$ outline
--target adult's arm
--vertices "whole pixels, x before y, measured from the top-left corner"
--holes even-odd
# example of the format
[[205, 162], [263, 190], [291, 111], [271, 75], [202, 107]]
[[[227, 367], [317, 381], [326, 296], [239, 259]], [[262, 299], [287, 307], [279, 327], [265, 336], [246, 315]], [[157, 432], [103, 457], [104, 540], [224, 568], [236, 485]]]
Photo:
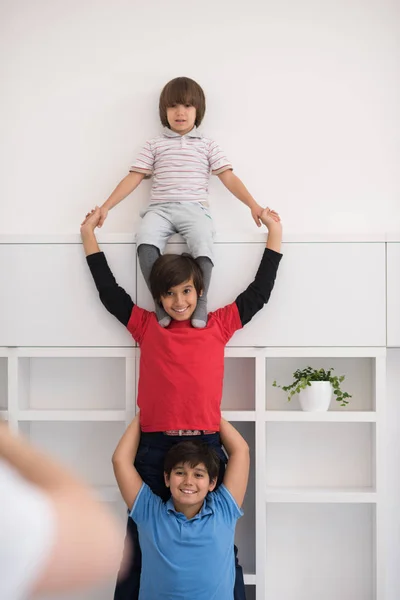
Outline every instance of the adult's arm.
[[[41, 569], [32, 585], [32, 592], [36, 594], [58, 592], [82, 588], [113, 577], [119, 566], [123, 545], [123, 533], [111, 513], [94, 496], [90, 489], [70, 472], [51, 458], [38, 450], [22, 438], [15, 436], [5, 423], [0, 422], [0, 460], [10, 467], [24, 483], [27, 494], [24, 502], [29, 515], [29, 490], [36, 498], [42, 496], [44, 506], [48, 505], [50, 510], [49, 518], [53, 520], [52, 544]], [[30, 519], [36, 519], [33, 513], [25, 526], [24, 537], [30, 540], [29, 527]], [[24, 545], [24, 538], [18, 542]], [[10, 494], [15, 487], [11, 486]]]

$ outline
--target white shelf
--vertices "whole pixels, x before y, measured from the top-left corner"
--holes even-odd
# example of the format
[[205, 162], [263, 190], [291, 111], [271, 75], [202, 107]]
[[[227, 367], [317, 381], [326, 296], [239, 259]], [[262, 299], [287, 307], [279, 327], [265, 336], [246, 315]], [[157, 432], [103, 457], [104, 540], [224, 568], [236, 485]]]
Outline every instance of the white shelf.
[[222, 412], [223, 418], [229, 421], [240, 422], [250, 421], [253, 422], [256, 420], [256, 415], [255, 411], [237, 410], [226, 410]]
[[16, 349], [16, 356], [23, 358], [129, 358], [134, 359], [139, 350], [134, 347], [21, 347]]
[[256, 575], [251, 573], [244, 573], [244, 581], [245, 585], [256, 585]]
[[331, 346], [327, 347], [323, 346], [294, 346], [260, 347], [230, 346], [225, 348], [225, 357], [245, 357], [282, 358], [377, 358], [386, 356], [386, 347], [382, 346]]
[[282, 488], [266, 487], [266, 499], [267, 503], [359, 503], [377, 503], [377, 492], [372, 488], [344, 488], [340, 489], [308, 488]]
[[107, 422], [118, 421], [125, 422], [126, 418], [126, 411], [122, 410], [19, 410], [17, 413], [17, 420], [30, 422], [37, 421], [58, 421], [69, 422], [73, 421], [82, 422]]
[[348, 410], [338, 411], [319, 412], [287, 411], [270, 410], [265, 412], [265, 422], [297, 422], [301, 423], [312, 422], [336, 422], [340, 423], [353, 422], [370, 422], [372, 423], [377, 421], [377, 413], [372, 411], [346, 411]]
[[[377, 232], [351, 232], [347, 233], [313, 232], [304, 233], [284, 232], [283, 239], [284, 243], [365, 243], [393, 241], [400, 241], [399, 233]], [[80, 234], [73, 233], [64, 233], [60, 234], [0, 234], [0, 244], [73, 244], [82, 245]], [[263, 231], [251, 233], [240, 230], [222, 229], [216, 235], [214, 242], [218, 244], [223, 243], [265, 243], [265, 235]], [[100, 244], [134, 244], [137, 236], [133, 233], [105, 233], [99, 232], [97, 236]], [[170, 243], [179, 243], [184, 244], [183, 238], [176, 234], [169, 239]]]

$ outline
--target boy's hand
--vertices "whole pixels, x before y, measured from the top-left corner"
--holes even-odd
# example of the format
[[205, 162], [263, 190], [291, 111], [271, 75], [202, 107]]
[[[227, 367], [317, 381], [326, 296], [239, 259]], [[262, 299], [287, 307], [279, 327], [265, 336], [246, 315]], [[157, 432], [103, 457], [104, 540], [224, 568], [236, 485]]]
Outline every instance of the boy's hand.
[[254, 204], [251, 208], [251, 214], [254, 221], [258, 227], [261, 227], [262, 222], [261, 221], [261, 216], [264, 209], [260, 205], [256, 204]]
[[265, 226], [269, 229], [279, 224], [280, 229], [281, 227], [281, 221], [279, 215], [276, 211], [272, 210], [267, 207], [267, 208], [263, 209], [261, 215], [260, 214], [260, 219]]
[[276, 211], [271, 210], [267, 207], [268, 208], [264, 209], [260, 218], [263, 223], [268, 229], [268, 234], [267, 239], [266, 248], [274, 251], [280, 253], [281, 248], [282, 236], [282, 226], [281, 221], [279, 215]]
[[86, 214], [85, 220], [81, 223], [81, 228], [80, 230], [82, 235], [89, 232], [93, 232], [98, 225], [101, 217], [101, 213], [100, 209], [97, 205], [96, 207]]
[[103, 224], [108, 215], [108, 209], [103, 205], [104, 206], [100, 207], [100, 218], [99, 222], [97, 226], [100, 228]]

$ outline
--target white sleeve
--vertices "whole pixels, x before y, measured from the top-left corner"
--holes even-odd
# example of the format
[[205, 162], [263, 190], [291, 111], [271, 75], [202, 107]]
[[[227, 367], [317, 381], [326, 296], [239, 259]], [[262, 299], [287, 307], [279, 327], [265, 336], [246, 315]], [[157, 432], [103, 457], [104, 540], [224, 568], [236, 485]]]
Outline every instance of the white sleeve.
[[233, 170], [232, 164], [226, 156], [220, 146], [213, 141], [210, 141], [208, 152], [208, 158], [210, 169], [213, 175], [218, 175], [223, 172], [227, 170]]
[[49, 558], [54, 541], [56, 525], [54, 512], [51, 503], [41, 491], [24, 480], [0, 460], [0, 600], [22, 600], [29, 597], [29, 593], [40, 576]]
[[154, 167], [154, 162], [155, 158], [151, 143], [148, 141], [143, 148], [132, 164], [129, 169], [130, 172], [137, 172], [145, 174], [148, 178], [152, 174]]

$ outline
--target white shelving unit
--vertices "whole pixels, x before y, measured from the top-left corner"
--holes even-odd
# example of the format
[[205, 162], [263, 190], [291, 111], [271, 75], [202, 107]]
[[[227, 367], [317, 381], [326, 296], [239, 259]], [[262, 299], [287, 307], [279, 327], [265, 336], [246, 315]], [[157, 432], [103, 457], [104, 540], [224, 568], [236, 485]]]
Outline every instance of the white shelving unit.
[[[314, 568], [322, 568], [318, 561], [334, 560], [345, 536], [350, 536], [352, 544], [357, 547], [358, 528], [350, 534], [345, 524], [349, 515], [362, 519], [371, 536], [367, 551], [361, 535], [359, 552], [367, 553], [359, 567], [360, 580], [353, 577], [351, 591], [342, 593], [341, 599], [363, 600], [382, 597], [379, 587], [383, 579], [384, 549], [380, 534], [383, 517], [384, 493], [382, 446], [385, 388], [385, 348], [227, 348], [226, 353], [226, 374], [222, 406], [224, 416], [236, 425], [249, 442], [252, 458], [252, 471], [244, 507], [245, 515], [238, 523], [237, 538], [240, 559], [244, 568], [246, 585], [256, 591], [256, 597], [288, 600], [313, 597], [302, 574], [306, 568], [308, 551], [314, 551]], [[124, 519], [125, 514], [112, 474], [110, 456], [135, 408], [135, 369], [140, 349], [132, 348], [30, 348], [2, 349], [0, 360], [2, 380], [1, 409], [14, 427], [73, 467], [94, 486], [101, 499], [112, 504]], [[302, 363], [325, 366], [332, 363], [336, 371], [347, 375], [344, 387], [350, 391], [355, 410], [333, 406], [328, 413], [304, 413], [299, 410], [295, 397], [289, 405], [282, 391], [271, 386], [276, 374], [289, 374]], [[303, 539], [291, 574], [292, 588], [281, 587], [286, 567], [287, 548], [281, 545], [273, 551], [273, 541], [278, 534], [277, 527], [283, 518], [290, 519], [293, 537], [290, 546], [292, 552], [302, 534], [303, 514], [299, 507], [307, 504], [309, 526], [316, 536], [311, 549]], [[324, 508], [337, 519], [336, 538], [328, 541], [316, 531], [323, 521]], [[370, 582], [366, 597], [362, 569], [368, 558], [374, 577]], [[331, 592], [325, 591], [325, 598], [337, 598], [342, 585], [339, 579], [330, 583]], [[313, 582], [315, 599], [324, 592], [325, 581]], [[319, 518], [313, 523], [311, 506]]]
[[[244, 506], [245, 516], [238, 522], [236, 538], [249, 600], [385, 600], [385, 442], [386, 324], [385, 243], [378, 241], [336, 244], [318, 241], [308, 244], [297, 240], [285, 246], [285, 255], [276, 288], [267, 309], [233, 337], [226, 351], [224, 391], [222, 402], [223, 416], [235, 424], [249, 442], [252, 460], [249, 487]], [[51, 326], [55, 308], [47, 316], [44, 293], [25, 307], [25, 314], [39, 314], [25, 329], [21, 324], [19, 303], [13, 313], [12, 295], [19, 289], [15, 279], [10, 295], [0, 299], [0, 320], [11, 314], [5, 325], [6, 343], [0, 349], [0, 414], [12, 426], [77, 470], [96, 490], [100, 498], [114, 507], [124, 521], [127, 516], [112, 475], [111, 454], [122, 432], [135, 413], [138, 369], [140, 352], [122, 326], [109, 318], [99, 303], [77, 243], [63, 242], [56, 252], [68, 277], [55, 277], [66, 321], [56, 332]], [[283, 385], [290, 382], [293, 371], [307, 365], [335, 369], [335, 373], [347, 375], [343, 387], [353, 396], [347, 409], [333, 404], [327, 413], [302, 413], [296, 397], [288, 404], [284, 392], [272, 386], [274, 380]], [[213, 287], [210, 299], [211, 309], [228, 302], [247, 285], [239, 271], [254, 272], [264, 245], [244, 242], [238, 245], [228, 242], [217, 245], [218, 260], [213, 279], [222, 283]], [[301, 265], [320, 258], [336, 268], [349, 290], [347, 306], [342, 296], [334, 317], [328, 316], [334, 303], [328, 284], [312, 288], [312, 306], [307, 305], [307, 294], [311, 293], [299, 274]], [[119, 280], [124, 286], [136, 276], [136, 282], [129, 291], [141, 306], [151, 306], [134, 258], [134, 244], [113, 240], [107, 243], [107, 257]], [[8, 262], [22, 260], [19, 269], [41, 265], [40, 282], [48, 281], [53, 274], [52, 245], [33, 241], [31, 259], [15, 243], [0, 247]], [[64, 600], [109, 600], [112, 596], [112, 586], [84, 596], [66, 596]], [[75, 294], [76, 288], [83, 288], [83, 299]], [[74, 313], [79, 302], [79, 317]]]

